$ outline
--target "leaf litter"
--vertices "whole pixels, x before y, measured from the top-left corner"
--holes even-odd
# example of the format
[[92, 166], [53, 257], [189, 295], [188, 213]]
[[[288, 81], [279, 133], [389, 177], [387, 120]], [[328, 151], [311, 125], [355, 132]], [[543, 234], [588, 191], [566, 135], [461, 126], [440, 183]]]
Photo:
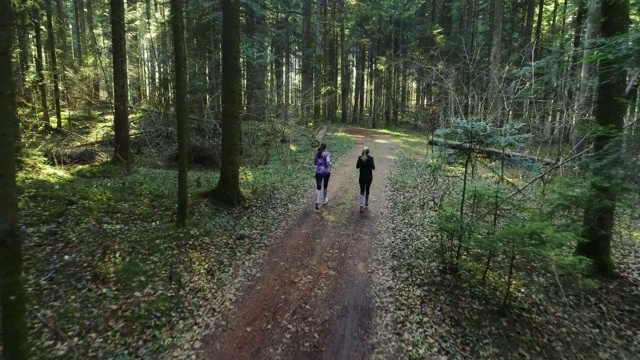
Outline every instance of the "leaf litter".
[[[310, 172], [309, 159], [311, 150], [301, 145], [296, 148], [284, 143], [285, 149], [271, 160], [272, 165], [243, 169], [241, 173], [242, 188], [249, 200], [236, 209], [217, 208], [198, 196], [197, 183], [213, 187], [217, 181], [217, 173], [205, 171], [189, 171], [189, 186], [191, 191], [190, 222], [186, 229], [176, 229], [174, 224], [177, 182], [174, 170], [136, 168], [132, 174], [125, 175], [109, 165], [56, 168], [45, 165], [20, 173], [19, 183], [24, 190], [21, 205], [25, 260], [25, 281], [28, 293], [29, 338], [33, 356], [40, 359], [131, 358], [191, 358], [213, 319], [231, 309], [245, 280], [253, 275], [262, 261], [262, 251], [291, 219], [290, 215], [307, 202], [313, 180], [311, 176], [299, 176]], [[351, 147], [351, 139], [338, 135], [329, 135], [337, 159]]]
[[502, 309], [496, 289], [440, 272], [433, 257], [421, 255], [434, 249], [436, 203], [448, 189], [450, 179], [430, 180], [417, 164], [429, 158], [423, 141], [407, 142], [399, 152], [387, 188], [389, 201], [384, 210], [386, 215], [379, 225], [378, 245], [374, 256], [376, 272], [373, 287], [376, 315], [373, 341], [375, 350], [373, 359], [406, 358], [414, 359], [545, 358], [589, 359], [635, 358], [640, 352], [640, 324], [636, 321], [640, 316], [640, 232], [638, 217], [629, 204], [620, 204], [613, 246], [614, 258], [620, 276], [616, 279], [598, 281], [597, 286], [576, 291], [562, 288], [561, 282], [540, 278], [544, 285], [536, 288], [523, 288], [516, 293], [510, 307]]

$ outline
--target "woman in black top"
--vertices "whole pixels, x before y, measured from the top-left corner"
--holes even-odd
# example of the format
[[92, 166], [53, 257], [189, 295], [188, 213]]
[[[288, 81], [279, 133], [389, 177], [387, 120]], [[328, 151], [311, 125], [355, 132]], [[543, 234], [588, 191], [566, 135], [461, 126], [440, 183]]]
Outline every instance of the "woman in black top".
[[375, 170], [374, 158], [369, 155], [369, 150], [366, 146], [363, 150], [362, 154], [357, 161], [356, 168], [360, 170], [359, 180], [360, 188], [360, 212], [362, 213], [369, 204], [369, 196], [370, 188], [373, 178], [373, 170]]

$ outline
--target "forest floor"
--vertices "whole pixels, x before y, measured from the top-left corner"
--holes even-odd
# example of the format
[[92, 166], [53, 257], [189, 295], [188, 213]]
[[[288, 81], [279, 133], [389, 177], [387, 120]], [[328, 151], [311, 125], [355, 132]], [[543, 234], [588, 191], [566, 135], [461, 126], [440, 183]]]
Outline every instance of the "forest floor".
[[[389, 135], [360, 129], [347, 129], [347, 133], [355, 139], [356, 144], [332, 173], [329, 185], [329, 202], [316, 211], [311, 200], [302, 212], [292, 216], [297, 217], [268, 250], [261, 268], [252, 280], [246, 285], [234, 311], [222, 317], [205, 339], [201, 354], [205, 359], [256, 359], [279, 358], [302, 359], [368, 359], [372, 352], [370, 339], [373, 307], [370, 293], [372, 250], [376, 243], [378, 222], [382, 215], [382, 205], [386, 202], [385, 185], [397, 146], [393, 137]], [[376, 162], [370, 207], [363, 213], [359, 212], [358, 173], [354, 165], [363, 146], [369, 146]]]
[[[166, 160], [170, 143], [145, 147], [134, 170], [130, 174], [108, 164], [62, 165], [42, 156], [44, 145], [77, 149], [65, 133], [29, 139], [18, 180], [22, 190], [21, 207], [31, 347], [34, 358], [45, 359], [293, 359], [510, 359], [514, 358], [633, 359], [640, 353], [640, 238], [640, 217], [637, 194], [620, 198], [612, 249], [619, 277], [585, 283], [567, 274], [551, 273], [528, 261], [523, 252], [516, 265], [517, 276], [509, 306], [503, 306], [505, 268], [496, 265], [489, 282], [481, 282], [473, 267], [454, 275], [439, 271], [436, 219], [443, 196], [461, 187], [461, 158], [453, 153], [427, 146], [428, 139], [422, 135], [331, 126], [326, 139], [336, 164], [329, 185], [329, 203], [315, 212], [312, 197], [315, 184], [308, 143], [316, 128], [302, 128], [287, 134], [290, 141], [278, 141], [267, 164], [242, 167], [240, 181], [247, 200], [238, 209], [221, 208], [199, 195], [218, 181], [218, 172], [196, 167], [189, 172], [190, 222], [185, 229], [175, 229], [176, 172]], [[363, 146], [369, 146], [376, 161], [370, 206], [363, 214], [359, 214], [356, 160]], [[268, 133], [259, 123], [244, 128], [247, 150]], [[509, 172], [516, 186], [525, 184], [539, 173], [514, 165]], [[580, 206], [569, 207], [577, 211], [552, 212], [553, 218], [580, 223]], [[538, 201], [542, 190], [554, 194], [552, 186], [535, 183], [525, 201]], [[95, 119], [74, 119], [75, 132], [94, 126]], [[581, 186], [572, 178], [569, 182], [570, 195]], [[483, 159], [483, 167], [497, 166], [495, 160]], [[82, 139], [101, 139], [100, 134], [87, 133]], [[561, 253], [570, 256], [573, 243]], [[154, 145], [155, 138], [137, 140]], [[104, 119], [104, 129], [109, 129], [110, 119]], [[555, 194], [540, 201], [553, 201]], [[111, 151], [106, 144], [100, 153]]]

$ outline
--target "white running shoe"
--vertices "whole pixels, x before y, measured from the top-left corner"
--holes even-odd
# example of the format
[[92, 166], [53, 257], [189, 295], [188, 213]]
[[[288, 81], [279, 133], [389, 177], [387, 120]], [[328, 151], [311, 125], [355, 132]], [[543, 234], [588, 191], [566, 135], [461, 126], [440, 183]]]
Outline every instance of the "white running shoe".
[[323, 205], [326, 205], [328, 203], [328, 199], [326, 196], [324, 199]]

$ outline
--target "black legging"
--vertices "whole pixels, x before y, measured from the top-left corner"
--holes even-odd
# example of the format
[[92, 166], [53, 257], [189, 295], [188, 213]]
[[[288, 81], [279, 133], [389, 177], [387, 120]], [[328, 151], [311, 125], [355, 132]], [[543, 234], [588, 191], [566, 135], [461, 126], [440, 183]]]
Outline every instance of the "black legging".
[[324, 188], [326, 189], [328, 185], [329, 179], [331, 174], [330, 173], [322, 174], [316, 173], [315, 175], [317, 187], [317, 190], [321, 190], [322, 189], [322, 185], [324, 182]]
[[364, 180], [360, 180], [359, 182], [360, 186], [360, 194], [362, 195], [366, 195], [368, 196], [370, 192], [370, 188], [372, 181], [372, 179], [368, 179]]

